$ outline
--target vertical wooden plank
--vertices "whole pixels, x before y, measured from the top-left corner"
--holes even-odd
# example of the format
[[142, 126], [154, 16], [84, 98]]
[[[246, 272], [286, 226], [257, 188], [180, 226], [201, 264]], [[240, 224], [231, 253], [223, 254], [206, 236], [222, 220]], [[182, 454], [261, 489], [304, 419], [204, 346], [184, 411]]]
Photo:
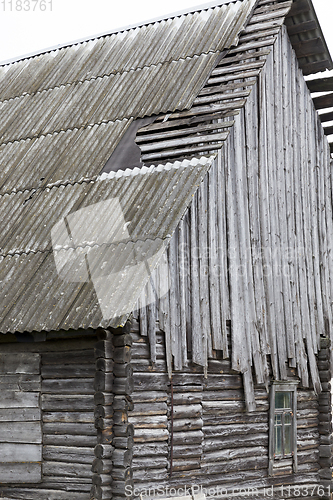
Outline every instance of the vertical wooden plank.
[[280, 378], [280, 373], [278, 360], [277, 339], [277, 333], [275, 320], [276, 310], [271, 270], [271, 232], [270, 221], [271, 217], [269, 200], [268, 171], [268, 155], [267, 150], [264, 146], [267, 142], [267, 129], [268, 125], [267, 114], [267, 96], [271, 94], [266, 90], [268, 85], [266, 81], [269, 77], [266, 74], [268, 70], [268, 66], [272, 64], [272, 53], [267, 60], [265, 73], [261, 74], [259, 80], [259, 101], [260, 105], [259, 116], [259, 199], [260, 227], [262, 247], [263, 271], [263, 279], [266, 299], [267, 329], [270, 345], [273, 376], [276, 380]]
[[203, 359], [203, 365], [206, 371], [207, 370], [208, 362], [208, 355], [209, 351], [208, 346], [210, 335], [209, 306], [208, 271], [208, 260], [207, 219], [207, 199], [206, 195], [207, 191], [207, 176], [198, 189], [198, 202], [197, 206], [198, 222], [198, 239], [199, 261], [199, 288], [200, 306], [201, 328]]
[[219, 270], [217, 250], [217, 235], [216, 233], [218, 229], [217, 220], [217, 211], [216, 192], [217, 188], [216, 173], [217, 162], [215, 160], [208, 174], [208, 236], [209, 264], [209, 289], [210, 305], [211, 321], [212, 343], [213, 348], [219, 350], [223, 350], [223, 343], [221, 325], [221, 320], [219, 298], [220, 300], [219, 275]]
[[197, 192], [190, 207], [191, 225], [191, 297], [192, 315], [191, 319], [192, 327], [192, 361], [202, 366], [204, 364], [202, 348], [201, 333], [200, 301], [199, 298], [199, 265], [198, 254], [197, 229]]
[[227, 144], [225, 143], [224, 149], [219, 151], [217, 159], [217, 216], [218, 238], [218, 254], [219, 272], [220, 304], [221, 329], [222, 333], [222, 343], [223, 357], [226, 358], [229, 356], [228, 347], [227, 331], [226, 324], [227, 318], [230, 318], [230, 304], [228, 280], [227, 265], [228, 246], [227, 239], [227, 228], [226, 224], [227, 220], [226, 195], [226, 171], [225, 161]]
[[179, 342], [180, 354], [182, 366], [186, 366], [188, 361], [187, 360], [187, 347], [186, 324], [186, 313], [187, 309], [186, 304], [186, 291], [187, 283], [186, 279], [187, 271], [185, 259], [186, 246], [185, 243], [185, 232], [186, 232], [184, 220], [183, 218], [180, 222], [178, 230], [178, 251], [179, 273], [179, 309], [180, 315], [179, 338]]

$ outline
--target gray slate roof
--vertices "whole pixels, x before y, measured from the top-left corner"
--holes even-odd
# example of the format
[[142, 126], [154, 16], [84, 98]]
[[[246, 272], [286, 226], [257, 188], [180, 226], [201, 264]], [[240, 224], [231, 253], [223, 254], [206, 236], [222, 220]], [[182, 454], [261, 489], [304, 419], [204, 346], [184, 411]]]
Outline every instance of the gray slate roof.
[[211, 159], [206, 158], [110, 175], [102, 179], [97, 177], [134, 118], [190, 108], [213, 68], [221, 52], [235, 44], [255, 4], [255, 0], [243, 0], [158, 22], [32, 57], [0, 68], [0, 208], [1, 212], [0, 293], [0, 329], [1, 333], [96, 327], [120, 324], [126, 320], [152, 270], [157, 264], [167, 243], [211, 163]]

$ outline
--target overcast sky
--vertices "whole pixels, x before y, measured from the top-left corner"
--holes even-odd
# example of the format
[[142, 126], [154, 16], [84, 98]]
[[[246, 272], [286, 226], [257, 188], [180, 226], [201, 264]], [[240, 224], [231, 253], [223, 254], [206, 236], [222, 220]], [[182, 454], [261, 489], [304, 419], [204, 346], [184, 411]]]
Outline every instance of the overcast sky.
[[[0, 62], [4, 61], [61, 44], [63, 44], [138, 23], [181, 10], [208, 3], [204, 0], [167, 0], [167, 2], [154, 0], [29, 0], [0, 0]], [[332, 28], [333, 6], [333, 0], [313, 0], [314, 5], [332, 55], [333, 55], [333, 32]]]

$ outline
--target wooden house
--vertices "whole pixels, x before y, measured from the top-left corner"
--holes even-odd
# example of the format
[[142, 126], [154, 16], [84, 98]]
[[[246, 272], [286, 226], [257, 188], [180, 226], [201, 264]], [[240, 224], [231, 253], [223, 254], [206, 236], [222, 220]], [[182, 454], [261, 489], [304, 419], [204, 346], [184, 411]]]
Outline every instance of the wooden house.
[[0, 177], [1, 243], [0, 270], [0, 497], [9, 500], [96, 500], [175, 496], [217, 498], [331, 498], [331, 343], [333, 284], [333, 253], [332, 182], [328, 123], [333, 114], [321, 111], [333, 105], [332, 82], [327, 77], [306, 81], [304, 77], [333, 67], [311, 0], [222, 0], [202, 8], [36, 55], [0, 67]]

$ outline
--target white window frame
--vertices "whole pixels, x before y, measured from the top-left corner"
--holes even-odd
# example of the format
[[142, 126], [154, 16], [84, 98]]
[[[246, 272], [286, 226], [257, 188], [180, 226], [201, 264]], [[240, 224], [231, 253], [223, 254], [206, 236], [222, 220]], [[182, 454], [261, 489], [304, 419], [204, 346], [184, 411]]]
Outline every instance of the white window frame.
[[275, 452], [275, 415], [277, 412], [275, 406], [275, 396], [276, 392], [288, 392], [292, 394], [292, 434], [291, 451], [292, 469], [295, 474], [297, 471], [297, 417], [296, 419], [297, 411], [297, 381], [273, 381], [271, 386], [270, 397], [270, 408], [269, 431], [269, 475], [274, 475], [274, 465], [277, 465], [287, 461], [287, 457], [276, 457]]

